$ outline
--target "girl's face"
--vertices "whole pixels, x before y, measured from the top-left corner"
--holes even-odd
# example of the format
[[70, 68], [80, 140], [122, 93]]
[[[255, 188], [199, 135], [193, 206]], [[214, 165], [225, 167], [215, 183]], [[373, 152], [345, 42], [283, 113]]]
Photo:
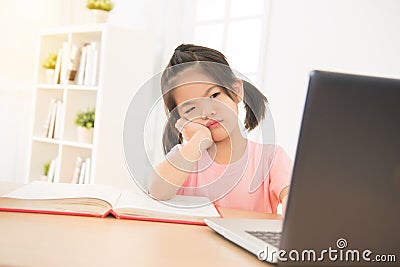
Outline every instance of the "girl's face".
[[[230, 136], [234, 129], [238, 127], [238, 107], [239, 97], [233, 101], [223, 90], [222, 88], [214, 83], [208, 82], [209, 78], [204, 75], [204, 77], [196, 77], [198, 81], [206, 81], [204, 82], [189, 82], [174, 89], [173, 94], [177, 106], [177, 110], [180, 116], [190, 121], [201, 124], [208, 128], [211, 132], [213, 140], [216, 142], [221, 141]], [[195, 76], [202, 76], [199, 74]]]

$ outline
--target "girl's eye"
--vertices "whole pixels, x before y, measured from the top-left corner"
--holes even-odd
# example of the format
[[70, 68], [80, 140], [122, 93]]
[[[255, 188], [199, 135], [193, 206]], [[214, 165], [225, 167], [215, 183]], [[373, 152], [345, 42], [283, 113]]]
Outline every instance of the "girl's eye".
[[213, 93], [210, 97], [211, 99], [216, 98], [219, 94], [220, 96], [220, 92], [215, 92], [217, 93]]
[[195, 108], [196, 107], [191, 107], [183, 113], [187, 114], [194, 110]]

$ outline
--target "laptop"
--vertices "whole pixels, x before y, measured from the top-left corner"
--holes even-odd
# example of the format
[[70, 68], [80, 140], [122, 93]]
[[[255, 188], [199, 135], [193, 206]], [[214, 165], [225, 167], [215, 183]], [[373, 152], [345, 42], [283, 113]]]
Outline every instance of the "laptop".
[[206, 224], [218, 233], [254, 254], [261, 260], [289, 266], [400, 266], [400, 80], [318, 71], [313, 71], [310, 76], [306, 101], [298, 143], [286, 213], [284, 220], [211, 219], [205, 220]]

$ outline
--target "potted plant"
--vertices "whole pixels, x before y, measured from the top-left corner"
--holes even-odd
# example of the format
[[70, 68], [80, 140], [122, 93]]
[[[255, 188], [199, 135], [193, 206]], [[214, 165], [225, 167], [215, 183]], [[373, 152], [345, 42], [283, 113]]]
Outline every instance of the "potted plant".
[[48, 179], [48, 174], [51, 162], [52, 161], [49, 161], [43, 164], [43, 171], [44, 173], [42, 177], [41, 176], [41, 181], [47, 181]]
[[51, 53], [50, 52], [42, 65], [42, 67], [46, 69], [46, 83], [53, 83], [54, 81], [54, 77], [55, 69], [57, 58], [57, 54]]
[[75, 124], [79, 127], [77, 128], [78, 134], [78, 141], [84, 143], [92, 143], [93, 137], [93, 133], [95, 117], [95, 110], [94, 108], [92, 109], [87, 109], [86, 111], [80, 112], [76, 115], [75, 122]]
[[114, 7], [113, 3], [108, 0], [88, 0], [86, 6], [90, 11], [91, 13], [92, 22], [95, 23], [103, 23], [107, 22], [108, 16], [108, 12], [110, 12], [113, 8]]

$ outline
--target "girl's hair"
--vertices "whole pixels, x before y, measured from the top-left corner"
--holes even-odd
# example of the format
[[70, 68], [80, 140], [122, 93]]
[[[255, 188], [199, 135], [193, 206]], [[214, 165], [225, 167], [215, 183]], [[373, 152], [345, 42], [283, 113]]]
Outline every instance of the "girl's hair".
[[[168, 118], [163, 134], [163, 150], [166, 155], [175, 145], [182, 143], [182, 136], [175, 127], [175, 124], [180, 117], [176, 108], [176, 104], [172, 89], [177, 85], [175, 81], [176, 76], [183, 71], [191, 67], [198, 67], [208, 76], [213, 79], [232, 100], [236, 100], [235, 93], [231, 86], [239, 79], [234, 74], [229, 65], [224, 55], [220, 52], [216, 50], [202, 46], [198, 46], [191, 44], [181, 44], [175, 50], [168, 64], [161, 77], [161, 88]], [[244, 124], [246, 129], [249, 131], [255, 128], [264, 117], [266, 109], [267, 99], [257, 88], [247, 81], [242, 80], [244, 93], [243, 100], [246, 112]], [[199, 62], [203, 62], [200, 64], [195, 64]]]

